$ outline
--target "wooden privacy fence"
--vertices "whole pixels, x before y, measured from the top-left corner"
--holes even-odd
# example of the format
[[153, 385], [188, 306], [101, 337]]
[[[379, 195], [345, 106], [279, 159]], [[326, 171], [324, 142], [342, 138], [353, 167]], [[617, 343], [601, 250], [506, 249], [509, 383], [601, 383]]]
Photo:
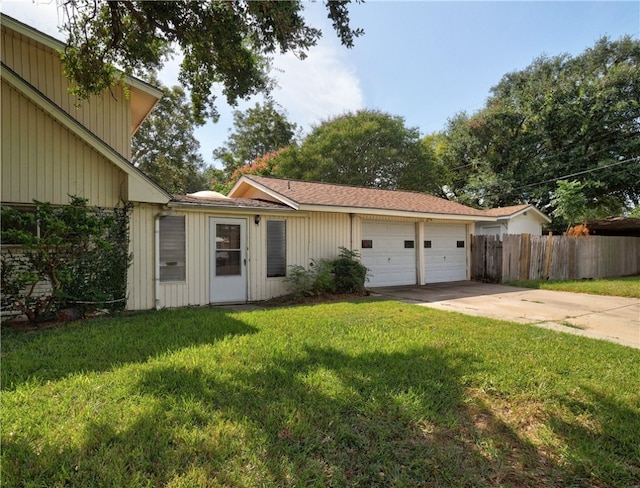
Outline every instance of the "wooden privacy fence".
[[497, 236], [472, 236], [471, 255], [471, 279], [477, 281], [496, 282], [535, 279], [563, 280], [614, 277], [640, 274], [640, 237], [598, 236], [577, 237], [557, 236], [533, 236], [529, 234], [506, 234], [500, 242]]

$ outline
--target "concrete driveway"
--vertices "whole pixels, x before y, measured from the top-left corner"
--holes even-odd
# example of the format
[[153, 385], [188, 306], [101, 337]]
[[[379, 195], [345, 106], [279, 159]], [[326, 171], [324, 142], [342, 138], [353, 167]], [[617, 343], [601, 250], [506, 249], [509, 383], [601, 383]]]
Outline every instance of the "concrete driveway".
[[453, 283], [419, 286], [384, 287], [371, 289], [372, 294], [439, 309], [539, 326], [561, 331], [609, 341], [640, 349], [640, 299], [615, 297], [555, 291], [518, 288], [514, 287], [465, 281]]

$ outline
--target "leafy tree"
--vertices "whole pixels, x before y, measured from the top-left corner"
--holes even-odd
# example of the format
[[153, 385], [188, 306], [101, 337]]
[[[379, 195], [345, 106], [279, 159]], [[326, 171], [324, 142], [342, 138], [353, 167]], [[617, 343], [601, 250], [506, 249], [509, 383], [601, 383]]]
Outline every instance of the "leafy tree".
[[112, 209], [101, 209], [89, 207], [86, 199], [71, 196], [69, 206], [55, 207], [48, 203], [36, 201], [34, 211], [25, 211], [3, 206], [1, 210], [2, 223], [1, 242], [19, 245], [21, 249], [15, 253], [11, 250], [2, 253], [0, 272], [3, 305], [24, 314], [31, 323], [51, 318], [56, 311], [70, 304], [99, 305], [114, 308], [124, 308], [127, 282], [127, 271], [131, 258], [128, 250], [129, 240], [129, 206]]
[[[180, 81], [190, 92], [195, 116], [201, 123], [207, 115], [217, 119], [213, 86], [220, 84], [227, 102], [232, 105], [240, 98], [246, 98], [258, 92], [268, 92], [271, 86], [268, 57], [276, 52], [292, 52], [302, 58], [323, 34], [320, 30], [308, 25], [302, 14], [304, 6], [303, 1], [228, 1], [218, 0], [196, 1], [124, 1], [66, 0], [61, 4], [64, 11], [64, 31], [68, 34], [67, 45], [62, 57], [66, 74], [75, 84], [74, 93], [81, 98], [104, 91], [118, 81], [117, 66], [127, 73], [139, 74], [160, 68], [176, 46], [184, 56], [179, 73]], [[326, 1], [328, 16], [343, 46], [352, 47], [355, 38], [364, 33], [359, 29], [352, 29], [349, 24], [348, 0]]]
[[452, 194], [461, 201], [483, 206], [512, 204], [525, 202], [544, 207], [550, 206], [558, 179], [579, 176], [583, 184], [582, 191], [589, 207], [599, 209], [599, 213], [614, 213], [631, 204], [640, 202], [640, 49], [640, 41], [626, 37], [614, 42], [604, 38], [578, 56], [540, 57], [524, 70], [507, 74], [493, 89], [485, 108], [472, 116], [462, 113], [450, 120], [445, 135], [445, 148], [439, 158], [448, 171], [448, 186]]
[[236, 169], [229, 177], [225, 171], [215, 168], [211, 169], [209, 173], [211, 180], [211, 185], [214, 190], [224, 194], [228, 193], [233, 186], [242, 175], [278, 176], [279, 167], [277, 163], [291, 151], [291, 146], [267, 154], [257, 158], [251, 162]]
[[587, 201], [583, 193], [584, 185], [576, 180], [571, 181], [563, 180], [557, 181], [557, 188], [550, 203], [555, 207], [554, 216], [564, 219], [567, 223], [567, 230], [580, 220], [586, 220], [587, 214]]
[[157, 183], [171, 193], [184, 194], [208, 188], [208, 179], [205, 172], [205, 163], [199, 152], [200, 144], [193, 134], [196, 122], [192, 114], [183, 89], [177, 86], [170, 89], [161, 85], [154, 75], [148, 81], [163, 89], [163, 97], [139, 129], [132, 139], [132, 163]]
[[262, 104], [256, 103], [254, 107], [250, 108], [245, 112], [239, 111], [234, 111], [234, 131], [229, 136], [225, 145], [213, 151], [214, 158], [222, 163], [226, 173], [230, 176], [235, 171], [244, 166], [251, 165], [254, 160], [285, 147], [292, 143], [296, 134], [297, 128], [296, 124], [288, 121], [286, 116], [271, 99]]
[[422, 142], [418, 129], [405, 127], [403, 118], [372, 110], [363, 110], [355, 113], [346, 114], [327, 121], [314, 128], [297, 148], [293, 147], [274, 160], [279, 176], [315, 181], [319, 181], [380, 188], [440, 192], [439, 176], [435, 164], [435, 152], [429, 145]]

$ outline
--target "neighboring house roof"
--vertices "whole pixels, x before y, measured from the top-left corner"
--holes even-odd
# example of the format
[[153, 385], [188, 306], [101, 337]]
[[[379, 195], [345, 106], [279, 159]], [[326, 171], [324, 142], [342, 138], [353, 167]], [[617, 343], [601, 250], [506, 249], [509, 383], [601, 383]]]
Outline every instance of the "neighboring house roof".
[[501, 219], [510, 219], [518, 216], [524, 214], [529, 211], [533, 211], [539, 219], [550, 224], [551, 219], [546, 215], [531, 204], [510, 206], [484, 210], [485, 214]]
[[622, 217], [609, 217], [601, 219], [589, 221], [587, 223], [587, 227], [591, 234], [597, 235], [624, 236], [640, 236], [640, 218], [628, 217]]
[[[155, 106], [164, 93], [161, 90], [139, 79], [129, 76], [124, 76], [124, 80], [129, 88], [129, 98], [131, 110], [131, 116], [130, 135], [133, 135]], [[0, 20], [2, 25], [14, 31], [46, 46], [55, 51], [64, 51], [66, 46], [65, 43], [11, 17], [3, 14]]]
[[284, 203], [297, 210], [308, 210], [338, 212], [352, 212], [362, 214], [415, 217], [417, 213], [424, 218], [450, 218], [460, 220], [478, 220], [495, 221], [494, 217], [488, 216], [483, 210], [479, 210], [427, 194], [411, 191], [389, 190], [276, 178], [244, 175], [229, 192], [229, 197], [264, 198]]

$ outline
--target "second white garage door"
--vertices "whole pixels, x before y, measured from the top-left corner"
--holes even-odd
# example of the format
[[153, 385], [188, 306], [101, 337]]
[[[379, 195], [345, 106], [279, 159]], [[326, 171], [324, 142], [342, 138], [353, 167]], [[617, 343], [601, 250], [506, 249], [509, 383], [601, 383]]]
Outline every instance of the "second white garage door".
[[416, 284], [416, 259], [415, 224], [400, 222], [363, 221], [362, 228], [362, 243], [361, 256], [363, 264], [369, 269], [367, 287], [405, 285]]
[[467, 249], [466, 226], [462, 224], [425, 224], [424, 231], [424, 241], [423, 245], [425, 269], [425, 283], [436, 283], [456, 281], [462, 281], [467, 279]]

